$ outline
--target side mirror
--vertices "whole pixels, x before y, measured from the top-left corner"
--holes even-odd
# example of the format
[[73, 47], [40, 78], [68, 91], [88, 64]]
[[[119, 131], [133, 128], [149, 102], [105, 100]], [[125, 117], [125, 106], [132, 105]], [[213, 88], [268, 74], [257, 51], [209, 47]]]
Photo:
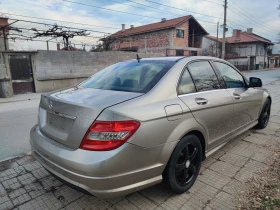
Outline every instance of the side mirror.
[[250, 77], [249, 80], [249, 86], [252, 87], [262, 87], [262, 83], [261, 79], [254, 77]]

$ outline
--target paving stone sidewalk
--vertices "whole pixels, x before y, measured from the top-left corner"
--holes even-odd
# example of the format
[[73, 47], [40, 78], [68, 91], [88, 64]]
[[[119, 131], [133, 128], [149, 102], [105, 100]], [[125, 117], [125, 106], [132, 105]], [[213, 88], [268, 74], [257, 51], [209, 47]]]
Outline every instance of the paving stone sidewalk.
[[252, 129], [229, 143], [217, 152], [211, 156], [202, 164], [201, 173], [196, 182], [189, 192], [180, 195], [176, 195], [171, 192], [162, 184], [157, 185], [126, 196], [117, 198], [104, 200], [88, 195], [82, 193], [68, 187], [53, 177], [31, 156], [27, 156], [0, 163], [0, 209], [41, 209], [88, 209], [109, 210], [124, 209], [128, 210], [139, 209], [160, 210], [179, 209], [184, 210], [203, 209], [207, 210], [214, 209], [236, 209], [238, 205], [237, 193], [246, 190], [246, 181], [250, 176], [255, 175], [266, 167], [268, 158], [273, 154], [273, 149], [279, 145], [280, 141], [280, 80], [266, 86], [272, 96], [273, 102], [270, 122], [266, 129], [260, 130]]

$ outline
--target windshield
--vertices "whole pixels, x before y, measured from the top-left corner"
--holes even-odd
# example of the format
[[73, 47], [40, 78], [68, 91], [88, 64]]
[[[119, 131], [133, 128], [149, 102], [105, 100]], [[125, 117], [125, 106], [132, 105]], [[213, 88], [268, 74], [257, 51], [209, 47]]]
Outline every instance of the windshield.
[[139, 61], [141, 62], [133, 61], [127, 62], [121, 62], [108, 67], [92, 76], [79, 85], [79, 87], [99, 89], [121, 91], [134, 92], [145, 93], [152, 89], [157, 83], [174, 64], [174, 61]]

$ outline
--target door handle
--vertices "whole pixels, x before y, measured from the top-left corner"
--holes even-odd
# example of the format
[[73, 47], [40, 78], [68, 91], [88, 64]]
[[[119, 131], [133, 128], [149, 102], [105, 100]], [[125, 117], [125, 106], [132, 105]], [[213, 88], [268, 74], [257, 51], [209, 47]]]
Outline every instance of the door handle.
[[234, 98], [238, 100], [242, 98], [241, 97], [239, 94], [234, 94]]
[[203, 98], [195, 98], [196, 103], [199, 105], [206, 105], [208, 102], [208, 100]]

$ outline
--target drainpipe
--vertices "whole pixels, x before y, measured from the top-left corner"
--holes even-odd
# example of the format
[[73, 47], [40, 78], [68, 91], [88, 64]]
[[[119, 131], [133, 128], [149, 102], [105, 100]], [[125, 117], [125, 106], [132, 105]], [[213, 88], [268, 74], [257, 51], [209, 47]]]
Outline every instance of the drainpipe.
[[266, 54], [266, 46], [264, 44], [264, 68], [266, 68], [266, 64], [265, 60]]

